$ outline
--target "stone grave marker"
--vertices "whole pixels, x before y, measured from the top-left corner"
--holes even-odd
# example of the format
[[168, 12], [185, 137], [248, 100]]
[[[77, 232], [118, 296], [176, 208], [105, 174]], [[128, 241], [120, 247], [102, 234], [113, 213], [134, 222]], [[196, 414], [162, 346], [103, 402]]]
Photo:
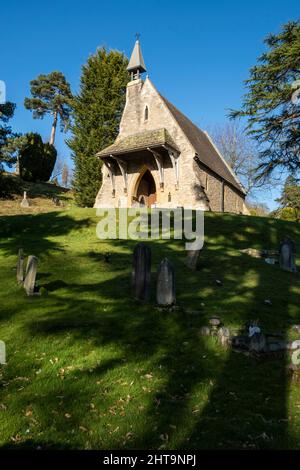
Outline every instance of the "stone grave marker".
[[296, 264], [296, 249], [295, 244], [291, 238], [287, 237], [285, 237], [281, 243], [280, 245], [279, 252], [279, 261], [280, 267], [284, 270], [292, 272], [296, 272], [297, 271]]
[[20, 206], [23, 208], [25, 208], [30, 207], [29, 200], [28, 202], [27, 196], [27, 192], [25, 191], [24, 190], [23, 199], [21, 202]]
[[37, 270], [37, 268], [38, 258], [34, 256], [29, 256], [28, 259], [27, 263], [25, 279], [23, 284], [26, 291], [27, 295], [37, 295], [38, 293], [36, 292], [35, 285]]
[[135, 247], [133, 255], [132, 287], [134, 297], [139, 300], [145, 302], [149, 301], [150, 295], [151, 269], [151, 251], [150, 247], [143, 243], [138, 243]]
[[156, 299], [158, 306], [169, 307], [175, 304], [176, 300], [175, 277], [175, 271], [173, 266], [171, 262], [166, 258], [161, 261], [161, 262], [158, 268], [157, 277]]
[[193, 270], [196, 270], [200, 253], [201, 250], [188, 250], [185, 262], [187, 267]]
[[4, 341], [0, 340], [0, 364], [4, 365], [5, 363], [6, 365], [6, 347]]

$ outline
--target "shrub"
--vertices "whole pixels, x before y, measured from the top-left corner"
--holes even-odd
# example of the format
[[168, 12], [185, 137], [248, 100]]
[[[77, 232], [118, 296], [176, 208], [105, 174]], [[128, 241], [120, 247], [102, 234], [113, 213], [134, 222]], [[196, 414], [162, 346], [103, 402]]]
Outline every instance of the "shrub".
[[25, 181], [35, 182], [38, 181], [47, 182], [50, 178], [53, 171], [57, 156], [57, 152], [53, 145], [48, 143], [44, 144], [40, 135], [36, 133], [30, 133], [26, 135], [27, 142], [20, 151], [19, 163], [20, 167], [20, 177]]

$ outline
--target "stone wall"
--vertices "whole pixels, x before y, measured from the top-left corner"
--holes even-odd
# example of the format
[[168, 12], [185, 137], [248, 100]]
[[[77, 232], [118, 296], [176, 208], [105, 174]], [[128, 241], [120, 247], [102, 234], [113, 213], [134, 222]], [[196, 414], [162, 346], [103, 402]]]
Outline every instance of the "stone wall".
[[224, 189], [224, 211], [226, 212], [230, 212], [243, 214], [244, 212], [244, 201], [238, 193], [231, 187], [225, 184]]

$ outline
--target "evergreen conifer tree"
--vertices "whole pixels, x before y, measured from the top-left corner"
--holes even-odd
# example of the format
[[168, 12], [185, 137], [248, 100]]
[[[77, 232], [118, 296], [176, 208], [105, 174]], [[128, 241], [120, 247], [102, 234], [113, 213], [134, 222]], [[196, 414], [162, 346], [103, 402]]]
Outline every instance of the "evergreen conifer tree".
[[125, 101], [126, 85], [130, 78], [126, 69], [128, 61], [122, 53], [114, 50], [108, 51], [104, 48], [99, 48], [96, 53], [88, 58], [87, 62], [82, 68], [81, 82], [79, 94], [74, 99], [73, 124], [71, 128], [73, 135], [67, 142], [72, 151], [72, 155], [75, 167], [73, 183], [75, 191], [76, 202], [81, 206], [92, 206], [101, 184], [101, 162], [95, 157], [96, 153], [113, 142], [118, 133], [119, 125]]
[[258, 168], [258, 177], [266, 178], [274, 169], [283, 169], [293, 173], [299, 171], [300, 167], [300, 50], [300, 24], [298, 20], [284, 25], [279, 33], [269, 35], [265, 41], [267, 48], [266, 52], [258, 59], [258, 64], [250, 69], [250, 78], [245, 82], [247, 89], [241, 110], [231, 112], [231, 117], [248, 117], [248, 132], [255, 137], [262, 146]]

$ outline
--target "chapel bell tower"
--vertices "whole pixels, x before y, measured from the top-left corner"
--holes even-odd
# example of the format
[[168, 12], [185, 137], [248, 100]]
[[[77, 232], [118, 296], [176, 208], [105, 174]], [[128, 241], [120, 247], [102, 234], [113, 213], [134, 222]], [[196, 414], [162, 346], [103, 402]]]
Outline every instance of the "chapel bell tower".
[[140, 78], [140, 74], [146, 72], [146, 69], [143, 57], [139, 40], [139, 34], [137, 34], [136, 37], [137, 38], [134, 47], [133, 51], [131, 55], [129, 63], [127, 67], [127, 69], [130, 73], [131, 77], [131, 81], [136, 80]]

